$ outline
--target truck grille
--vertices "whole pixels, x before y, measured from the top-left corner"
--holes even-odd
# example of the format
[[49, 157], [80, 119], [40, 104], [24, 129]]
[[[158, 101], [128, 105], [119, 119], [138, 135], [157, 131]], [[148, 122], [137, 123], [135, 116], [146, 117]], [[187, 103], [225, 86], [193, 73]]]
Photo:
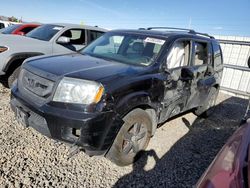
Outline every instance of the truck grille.
[[40, 97], [45, 98], [49, 97], [52, 93], [54, 84], [54, 82], [47, 79], [43, 78], [28, 71], [24, 69], [22, 69], [19, 76], [18, 85], [20, 86], [19, 89], [21, 88], [25, 89], [34, 94]]

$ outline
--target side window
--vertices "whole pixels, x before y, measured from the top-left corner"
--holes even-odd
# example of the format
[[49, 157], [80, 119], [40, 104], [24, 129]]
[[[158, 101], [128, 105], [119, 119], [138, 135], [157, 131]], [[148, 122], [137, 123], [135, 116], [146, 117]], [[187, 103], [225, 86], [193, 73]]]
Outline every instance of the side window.
[[71, 29], [66, 31], [60, 36], [64, 36], [70, 38], [70, 44], [75, 45], [84, 45], [85, 43], [85, 30], [79, 29]]
[[211, 44], [213, 45], [213, 49], [214, 55], [213, 54], [214, 62], [214, 66], [216, 67], [221, 65], [222, 63], [222, 54], [221, 49], [219, 45], [220, 44], [218, 44], [214, 42]]
[[199, 42], [195, 42], [194, 44], [195, 52], [194, 61], [194, 65], [198, 65], [196, 66], [207, 64], [208, 62], [208, 44], [206, 43]]
[[169, 70], [170, 69], [185, 66], [187, 66], [189, 62], [190, 50], [190, 41], [177, 41], [179, 42], [175, 42], [175, 43], [171, 49], [169, 54], [167, 58], [167, 62]]
[[103, 32], [90, 30], [90, 42], [91, 42], [103, 35]]
[[25, 35], [26, 34], [35, 28], [33, 27], [26, 27], [22, 29], [21, 28], [21, 33], [22, 31]]
[[117, 54], [120, 47], [124, 38], [123, 36], [115, 36], [111, 38], [104, 38], [104, 39], [100, 45], [99, 45], [94, 48], [93, 52], [99, 54], [107, 54], [105, 53], [113, 54]]
[[0, 29], [4, 28], [4, 24], [2, 23], [0, 23]]

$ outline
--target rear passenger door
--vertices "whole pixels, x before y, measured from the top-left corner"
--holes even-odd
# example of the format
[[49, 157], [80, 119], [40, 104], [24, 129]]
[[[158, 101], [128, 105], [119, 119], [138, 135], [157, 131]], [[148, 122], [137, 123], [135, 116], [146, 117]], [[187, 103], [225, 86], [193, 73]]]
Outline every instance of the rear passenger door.
[[182, 70], [185, 69], [189, 68], [191, 63], [192, 47], [192, 41], [189, 39], [180, 39], [176, 41], [175, 41], [167, 55], [166, 66], [169, 72], [167, 78], [168, 79], [165, 86], [164, 96], [164, 100], [162, 102], [164, 106], [162, 112], [161, 116], [161, 120], [164, 121], [171, 117], [172, 117], [178, 114], [183, 111], [185, 111], [186, 103], [190, 94], [189, 95], [190, 91], [189, 92], [191, 82], [188, 80], [183, 80], [182, 77]]
[[192, 43], [192, 60], [191, 69], [193, 70], [193, 74], [194, 76], [191, 84], [190, 91], [190, 96], [187, 102], [187, 108], [189, 109], [200, 106], [204, 103], [208, 96], [209, 92], [211, 88], [214, 84], [216, 82], [214, 78], [214, 72], [212, 62], [212, 50], [211, 43], [207, 41], [193, 40]]

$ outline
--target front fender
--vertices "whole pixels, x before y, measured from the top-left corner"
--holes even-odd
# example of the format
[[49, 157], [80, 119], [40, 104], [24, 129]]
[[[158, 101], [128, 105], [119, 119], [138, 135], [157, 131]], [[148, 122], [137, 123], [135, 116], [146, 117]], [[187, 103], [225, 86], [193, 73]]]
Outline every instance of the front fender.
[[137, 92], [135, 92], [127, 95], [123, 97], [119, 100], [116, 103], [116, 107], [115, 111], [121, 115], [123, 117], [130, 111], [137, 107], [143, 106], [148, 107], [155, 109], [155, 108], [150, 98], [150, 96], [147, 92], [141, 91]]
[[26, 52], [24, 53], [16, 53], [11, 55], [8, 59], [6, 63], [3, 67], [3, 72], [7, 72], [10, 67], [11, 67], [12, 63], [16, 61], [17, 60], [22, 60], [20, 59], [24, 60], [31, 57], [42, 55], [44, 55], [43, 53], [37, 52]]

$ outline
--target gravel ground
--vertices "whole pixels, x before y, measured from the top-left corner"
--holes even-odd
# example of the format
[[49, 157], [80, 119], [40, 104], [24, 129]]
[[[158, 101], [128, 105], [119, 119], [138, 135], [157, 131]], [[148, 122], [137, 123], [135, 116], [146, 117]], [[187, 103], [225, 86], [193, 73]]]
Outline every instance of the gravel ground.
[[69, 159], [68, 154], [69, 147], [63, 144], [50, 140], [31, 129], [23, 129], [15, 120], [13, 114], [9, 106], [9, 91], [0, 86], [0, 187], [176, 187], [192, 187], [213, 159], [222, 146], [237, 127], [246, 107], [247, 101], [220, 93], [217, 106], [214, 115], [207, 119], [201, 119], [190, 113], [186, 114], [166, 123], [157, 130], [155, 137], [153, 137], [147, 150], [141, 159], [136, 163], [127, 167], [118, 167], [102, 157], [89, 157], [83, 153], [81, 153]]

